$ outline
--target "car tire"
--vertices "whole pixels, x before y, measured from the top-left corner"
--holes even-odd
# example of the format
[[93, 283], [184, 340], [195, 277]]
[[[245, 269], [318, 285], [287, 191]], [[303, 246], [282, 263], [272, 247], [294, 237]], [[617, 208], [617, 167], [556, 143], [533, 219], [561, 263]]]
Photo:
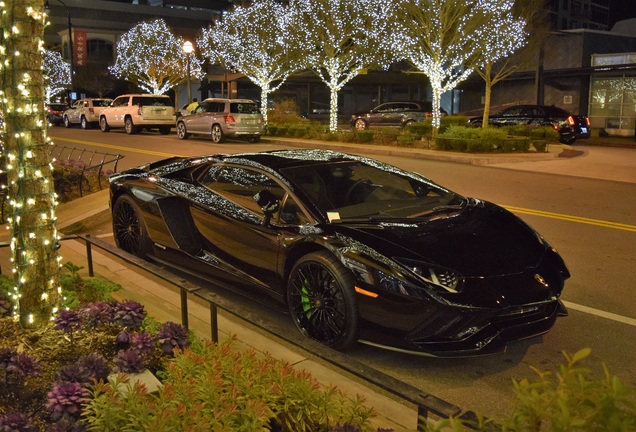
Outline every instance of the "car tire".
[[561, 137], [560, 136], [559, 140], [562, 144], [566, 144], [569, 145], [574, 144], [575, 140], [576, 142], [576, 137], [565, 138]]
[[68, 128], [72, 127], [72, 125], [70, 121], [69, 120], [68, 116], [64, 116], [63, 121], [65, 127]]
[[225, 141], [225, 135], [220, 125], [216, 124], [212, 126], [211, 133], [211, 138], [214, 143], [221, 143]]
[[161, 135], [168, 135], [170, 133], [171, 129], [171, 127], [159, 127], [159, 131]]
[[80, 125], [82, 129], [89, 129], [90, 127], [90, 123], [86, 120], [85, 116], [82, 116], [80, 120]]
[[109, 126], [105, 117], [100, 117], [99, 123], [101, 131], [104, 132], [109, 132], [110, 130], [110, 126]]
[[357, 342], [358, 335], [359, 315], [354, 287], [353, 275], [343, 265], [337, 258], [327, 251], [319, 251], [305, 255], [298, 260], [291, 270], [287, 285], [287, 301], [290, 313], [297, 327], [303, 335], [320, 342], [337, 350], [346, 350]]
[[254, 137], [249, 137], [248, 140], [249, 143], [258, 143], [260, 140], [260, 136], [252, 136]]
[[178, 138], [183, 140], [188, 139], [190, 135], [187, 131], [186, 124], [182, 121], [181, 121], [177, 123], [176, 128], [176, 133], [178, 137]]
[[365, 130], [369, 127], [368, 126], [365, 120], [361, 119], [356, 119], [354, 123], [354, 129], [359, 130]]
[[126, 133], [130, 135], [135, 134], [138, 132], [138, 128], [135, 126], [131, 117], [126, 117], [124, 121], [125, 131]]
[[141, 216], [141, 212], [138, 206], [131, 197], [124, 195], [116, 199], [113, 209], [112, 220], [113, 234], [117, 247], [127, 252], [142, 258], [146, 256], [150, 249], [146, 226]]

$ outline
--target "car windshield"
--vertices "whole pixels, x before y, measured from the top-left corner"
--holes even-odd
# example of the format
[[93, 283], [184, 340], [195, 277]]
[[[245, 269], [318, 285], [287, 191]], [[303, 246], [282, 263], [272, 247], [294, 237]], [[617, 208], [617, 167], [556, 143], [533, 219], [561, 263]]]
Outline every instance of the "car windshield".
[[49, 104], [49, 108], [52, 110], [57, 111], [64, 110], [68, 109], [68, 106], [65, 104], [60, 104], [52, 103], [54, 104]]
[[230, 105], [230, 112], [237, 114], [255, 114], [259, 113], [258, 107], [256, 103], [250, 102], [231, 102]]
[[420, 176], [383, 164], [376, 166], [356, 161], [350, 161], [282, 169], [282, 173], [331, 220], [364, 219], [395, 219], [428, 217], [443, 212], [460, 210], [465, 202], [464, 198]]

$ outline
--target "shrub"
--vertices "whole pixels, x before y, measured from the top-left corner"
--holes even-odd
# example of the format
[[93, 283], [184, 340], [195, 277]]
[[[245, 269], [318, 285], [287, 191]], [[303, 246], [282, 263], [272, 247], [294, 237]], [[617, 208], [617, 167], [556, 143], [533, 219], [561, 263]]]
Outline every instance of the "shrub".
[[558, 372], [544, 371], [532, 367], [537, 376], [535, 380], [524, 379], [513, 382], [517, 398], [515, 408], [510, 418], [498, 427], [480, 417], [477, 421], [463, 421], [454, 418], [441, 421], [433, 426], [427, 425], [426, 431], [465, 431], [467, 426], [472, 430], [485, 432], [499, 430], [513, 432], [517, 431], [530, 432], [550, 431], [555, 432], [626, 432], [636, 430], [636, 389], [625, 386], [618, 377], [611, 375], [605, 367], [604, 377], [599, 379], [593, 376], [592, 371], [580, 364], [591, 354], [590, 348], [585, 348], [572, 355], [564, 353], [566, 362], [560, 366]]
[[273, 108], [268, 111], [268, 122], [276, 123], [280, 124], [285, 123], [306, 123], [309, 121], [300, 117], [300, 109], [294, 100], [288, 99], [284, 99], [274, 103]]
[[171, 360], [163, 377], [164, 385], [157, 395], [150, 395], [140, 386], [128, 384], [124, 396], [116, 390], [126, 379], [123, 375], [113, 379], [107, 384], [98, 384], [92, 392], [92, 397], [85, 410], [84, 417], [89, 430], [154, 430], [158, 432], [181, 430], [230, 430], [238, 432], [270, 429], [294, 432], [324, 430], [340, 426], [348, 426], [353, 431], [368, 428], [374, 410], [364, 407], [364, 401], [359, 397], [349, 398], [333, 387], [322, 388], [307, 372], [296, 370], [289, 364], [275, 359], [268, 355], [257, 355], [254, 351], [236, 349], [231, 339], [217, 345], [208, 342], [195, 351], [188, 349]]

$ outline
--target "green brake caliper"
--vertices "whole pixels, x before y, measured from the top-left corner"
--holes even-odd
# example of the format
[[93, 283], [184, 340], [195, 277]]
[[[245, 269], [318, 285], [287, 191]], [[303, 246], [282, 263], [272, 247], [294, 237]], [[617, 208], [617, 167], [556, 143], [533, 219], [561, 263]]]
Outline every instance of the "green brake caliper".
[[311, 307], [310, 303], [309, 292], [306, 286], [310, 283], [305, 279], [301, 288], [301, 295], [302, 307], [304, 311], [307, 318], [311, 318], [312, 313], [310, 312]]

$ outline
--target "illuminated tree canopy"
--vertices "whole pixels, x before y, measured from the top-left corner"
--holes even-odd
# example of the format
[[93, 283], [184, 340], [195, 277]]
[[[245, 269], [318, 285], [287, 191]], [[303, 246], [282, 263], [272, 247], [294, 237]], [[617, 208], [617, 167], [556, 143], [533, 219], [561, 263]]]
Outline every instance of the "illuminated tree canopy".
[[[154, 94], [163, 94], [187, 78], [187, 58], [183, 48], [183, 38], [175, 36], [162, 18], [138, 24], [122, 36], [116, 47], [117, 54], [115, 64], [109, 68], [112, 74], [119, 78], [128, 80], [136, 84], [141, 88]], [[199, 77], [202, 73], [201, 62], [195, 55], [190, 54], [190, 70], [191, 76]]]
[[389, 64], [392, 60], [384, 42], [392, 30], [394, 9], [399, 2], [388, 0], [297, 0], [291, 3], [294, 21], [301, 30], [307, 66], [329, 87], [331, 93], [330, 130], [337, 131], [338, 113], [338, 92], [346, 84], [365, 69]]
[[394, 37], [394, 42], [404, 58], [412, 64], [417, 72], [425, 74], [431, 83], [433, 99], [433, 121], [434, 131], [439, 128], [441, 116], [440, 109], [440, 100], [443, 93], [453, 89], [476, 69], [487, 61], [491, 62], [508, 55], [524, 43], [525, 36], [523, 20], [517, 20], [511, 12], [514, 2], [510, 0], [412, 0], [401, 2], [400, 15]]
[[261, 89], [261, 110], [267, 122], [268, 95], [278, 89], [289, 76], [303, 68], [298, 34], [294, 32], [295, 27], [291, 25], [289, 9], [275, 0], [258, 0], [249, 7], [237, 7], [224, 15], [223, 20], [211, 27], [203, 30], [201, 38], [196, 41], [203, 56], [223, 64], [229, 69], [243, 74]]
[[55, 97], [70, 87], [71, 83], [71, 71], [70, 64], [64, 61], [60, 53], [43, 49], [43, 71], [45, 83], [45, 102], [48, 103]]

